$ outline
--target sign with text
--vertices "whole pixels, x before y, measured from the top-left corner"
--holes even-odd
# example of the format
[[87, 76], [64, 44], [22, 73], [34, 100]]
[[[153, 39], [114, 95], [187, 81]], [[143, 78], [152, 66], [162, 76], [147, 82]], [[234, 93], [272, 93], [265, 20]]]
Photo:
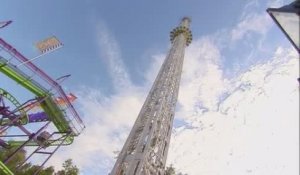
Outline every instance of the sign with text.
[[51, 37], [37, 43], [36, 46], [38, 50], [42, 53], [48, 52], [52, 50], [56, 50], [54, 49], [58, 48], [62, 46], [62, 43], [54, 36]]

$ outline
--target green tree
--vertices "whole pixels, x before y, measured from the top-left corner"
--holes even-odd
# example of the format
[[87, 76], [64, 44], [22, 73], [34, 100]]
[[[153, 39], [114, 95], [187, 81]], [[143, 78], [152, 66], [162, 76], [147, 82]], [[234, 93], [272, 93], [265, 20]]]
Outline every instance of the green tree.
[[175, 175], [175, 169], [176, 168], [172, 167], [172, 164], [171, 166], [166, 168], [165, 173], [165, 175]]
[[[26, 163], [21, 166], [17, 169], [18, 166], [25, 161], [26, 157], [26, 152], [24, 149], [20, 149], [22, 150], [18, 151], [6, 165], [15, 175], [31, 175], [35, 173], [35, 172], [41, 167], [37, 165], [33, 165], [30, 163]], [[77, 175], [79, 174], [79, 170], [76, 165], [73, 165], [72, 159], [67, 159], [63, 164], [63, 170], [61, 170], [56, 173], [55, 174], [55, 170], [53, 166], [48, 167], [40, 169], [39, 175]], [[17, 149], [17, 147], [5, 148], [1, 148], [0, 146], [0, 160], [3, 161]]]
[[[22, 163], [25, 159], [26, 150], [25, 152], [25, 150], [21, 150], [17, 152], [9, 161], [9, 162], [6, 163], [6, 165], [11, 171], [16, 172], [16, 167]], [[4, 148], [0, 148], [0, 160], [3, 161], [17, 149], [17, 147], [12, 147], [8, 149]]]
[[63, 164], [63, 167], [64, 169], [57, 172], [57, 175], [77, 175], [79, 174], [79, 170], [76, 165], [73, 165], [72, 159], [70, 159], [66, 160]]
[[[23, 169], [20, 171], [15, 172], [15, 175], [31, 175], [35, 173], [40, 167], [41, 166], [33, 165], [31, 166], [30, 164], [29, 167], [25, 169]], [[54, 169], [55, 168], [51, 166], [44, 169], [42, 169], [39, 171], [39, 175], [53, 175], [55, 171]]]
[[165, 171], [165, 175], [186, 175], [188, 174], [184, 174], [180, 172], [176, 172], [174, 167], [171, 165], [169, 166], [171, 167], [167, 167]]

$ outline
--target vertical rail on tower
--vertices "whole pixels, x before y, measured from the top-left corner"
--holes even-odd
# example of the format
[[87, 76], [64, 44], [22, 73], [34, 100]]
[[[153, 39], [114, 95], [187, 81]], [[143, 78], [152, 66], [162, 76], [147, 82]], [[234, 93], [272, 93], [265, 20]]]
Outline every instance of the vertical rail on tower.
[[165, 167], [169, 145], [175, 110], [178, 94], [184, 57], [185, 47], [191, 43], [192, 39], [192, 35], [189, 26], [191, 21], [189, 17], [184, 17], [181, 21], [180, 25], [171, 31], [170, 38], [172, 46], [167, 56], [144, 103], [131, 131], [122, 149], [110, 174], [111, 175], [163, 175]]

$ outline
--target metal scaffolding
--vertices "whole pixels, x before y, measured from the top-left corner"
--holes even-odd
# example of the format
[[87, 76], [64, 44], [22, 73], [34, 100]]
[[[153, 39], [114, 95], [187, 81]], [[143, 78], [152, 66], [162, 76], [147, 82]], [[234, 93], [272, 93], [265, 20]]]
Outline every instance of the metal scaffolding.
[[111, 175], [163, 175], [165, 167], [169, 145], [175, 110], [178, 94], [184, 57], [185, 47], [191, 43], [192, 39], [192, 35], [189, 29], [190, 19], [184, 16], [179, 26], [172, 30], [170, 34], [170, 39], [172, 43], [172, 46], [161, 68], [140, 112], [128, 137], [124, 145], [110, 174]]

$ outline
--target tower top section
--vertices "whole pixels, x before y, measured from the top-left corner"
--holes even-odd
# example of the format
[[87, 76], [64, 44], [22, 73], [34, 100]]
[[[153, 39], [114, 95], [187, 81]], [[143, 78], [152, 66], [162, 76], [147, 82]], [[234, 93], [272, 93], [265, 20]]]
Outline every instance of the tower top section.
[[189, 17], [183, 17], [179, 26], [174, 29], [170, 32], [170, 39], [173, 44], [175, 40], [178, 36], [183, 35], [185, 38], [186, 42], [186, 46], [187, 46], [191, 43], [192, 39], [192, 34], [189, 28], [189, 27], [191, 20]]
[[181, 21], [180, 26], [187, 27], [188, 29], [191, 22], [191, 18], [187, 17], [183, 17]]

